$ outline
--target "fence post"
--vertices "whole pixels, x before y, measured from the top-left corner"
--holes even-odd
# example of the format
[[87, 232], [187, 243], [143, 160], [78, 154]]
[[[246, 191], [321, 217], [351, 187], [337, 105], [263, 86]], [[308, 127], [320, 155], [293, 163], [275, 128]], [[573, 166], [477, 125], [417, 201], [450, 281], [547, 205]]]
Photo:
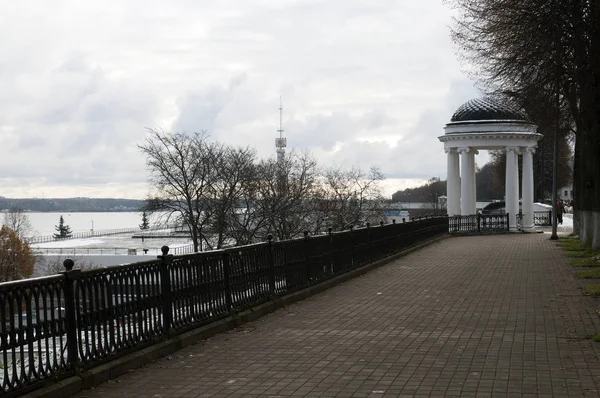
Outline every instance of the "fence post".
[[510, 231], [510, 227], [509, 222], [510, 218], [509, 213], [506, 213], [506, 230], [509, 231]]
[[163, 298], [163, 333], [168, 336], [170, 333], [173, 316], [172, 303], [172, 296], [170, 272], [170, 265], [172, 262], [173, 256], [168, 254], [169, 250], [169, 246], [162, 246], [161, 249], [162, 255], [156, 257], [162, 260], [161, 273], [161, 290]]
[[350, 252], [351, 256], [350, 267], [352, 270], [354, 267], [354, 243], [354, 239], [353, 232], [354, 226], [352, 225], [350, 225], [350, 229], [349, 233], [350, 239]]
[[271, 294], [275, 294], [276, 289], [275, 266], [274, 255], [272, 241], [273, 237], [272, 234], [268, 234], [267, 238], [268, 242], [269, 270], [269, 278], [270, 290]]
[[[369, 263], [371, 259], [372, 245], [373, 245], [372, 238], [371, 224], [368, 221], [366, 225], [367, 231], [367, 242], [361, 242], [362, 244], [362, 254], [363, 252], [362, 258], [364, 262], [365, 263]], [[366, 261], [365, 261], [365, 257], [366, 257]]]
[[309, 285], [310, 283], [310, 279], [311, 271], [310, 262], [309, 243], [308, 238], [309, 240], [309, 235], [308, 237], [309, 232], [306, 230], [302, 233], [304, 234], [305, 246], [305, 270], [306, 284]]
[[553, 221], [552, 214], [552, 210], [550, 210], [549, 209], [548, 214], [549, 225], [552, 226], [552, 219]]
[[67, 347], [67, 358], [68, 364], [75, 369], [78, 362], [78, 332], [75, 299], [75, 281], [80, 278], [81, 270], [74, 270], [74, 261], [71, 259], [65, 259], [63, 263], [66, 271], [62, 272], [64, 276], [65, 308]]
[[233, 307], [232, 292], [231, 286], [230, 267], [230, 253], [228, 249], [223, 252], [223, 271], [225, 287], [226, 300], [226, 304], [228, 311], [232, 311]]
[[480, 213], [477, 213], [477, 231], [480, 232], [481, 230], [481, 217]]
[[330, 267], [329, 268], [329, 273], [331, 277], [334, 273], [334, 269], [333, 252], [333, 246], [332, 231], [333, 231], [332, 227], [328, 227], [329, 245], [329, 263]]

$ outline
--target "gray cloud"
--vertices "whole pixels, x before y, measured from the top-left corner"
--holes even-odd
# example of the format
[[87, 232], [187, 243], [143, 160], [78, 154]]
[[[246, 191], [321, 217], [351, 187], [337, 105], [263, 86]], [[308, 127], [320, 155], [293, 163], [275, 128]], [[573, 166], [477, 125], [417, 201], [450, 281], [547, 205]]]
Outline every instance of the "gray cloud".
[[415, 2], [346, 0], [340, 1], [223, 0], [218, 2], [183, 1], [150, 3], [139, 0], [106, 3], [87, 0], [52, 3], [39, 0], [26, 0], [4, 4], [0, 37], [9, 37], [0, 49], [0, 142], [6, 155], [0, 158], [0, 196], [33, 196], [51, 192], [64, 196], [81, 195], [142, 197], [147, 189], [144, 160], [137, 148], [145, 136], [145, 127], [192, 132], [206, 129], [213, 139], [233, 144], [254, 146], [261, 156], [273, 156], [278, 117], [277, 112], [279, 95], [284, 95], [284, 127], [290, 149], [311, 150], [322, 165], [379, 165], [390, 178], [417, 180], [445, 174], [445, 156], [436, 138], [456, 107], [477, 93], [462, 75], [448, 36], [450, 12], [437, 0]]

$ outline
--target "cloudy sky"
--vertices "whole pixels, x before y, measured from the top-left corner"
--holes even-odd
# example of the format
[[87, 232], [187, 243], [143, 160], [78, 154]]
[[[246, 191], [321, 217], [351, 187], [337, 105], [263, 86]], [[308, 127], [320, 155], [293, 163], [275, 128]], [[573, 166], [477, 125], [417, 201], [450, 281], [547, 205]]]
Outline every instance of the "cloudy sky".
[[440, 0], [118, 0], [103, 1], [73, 0], [0, 0], [0, 148], [0, 195], [8, 197], [71, 197], [75, 196], [143, 198], [148, 189], [145, 160], [136, 146], [144, 141], [147, 127], [180, 132], [207, 130], [213, 140], [256, 148], [260, 156], [274, 156], [274, 139], [277, 135], [279, 96], [283, 96], [285, 134], [290, 149], [311, 151], [322, 166], [379, 166], [387, 177], [386, 193], [418, 185], [434, 176], [445, 178], [445, 154], [437, 138], [457, 106], [479, 94], [462, 71], [448, 34], [452, 11]]

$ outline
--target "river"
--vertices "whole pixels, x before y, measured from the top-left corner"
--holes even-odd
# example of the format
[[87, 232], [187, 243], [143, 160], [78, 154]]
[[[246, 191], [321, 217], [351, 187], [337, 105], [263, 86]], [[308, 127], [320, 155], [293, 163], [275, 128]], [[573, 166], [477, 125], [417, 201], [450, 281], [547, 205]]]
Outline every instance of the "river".
[[[102, 230], [129, 228], [137, 228], [141, 223], [141, 213], [135, 212], [75, 212], [71, 213], [35, 212], [25, 212], [26, 216], [28, 217], [33, 229], [33, 235], [38, 236], [52, 235], [56, 232], [55, 227], [58, 225], [60, 216], [63, 216], [65, 224], [68, 225], [73, 233], [80, 232], [86, 232], [92, 229], [97, 231]], [[153, 220], [151, 219], [151, 226]]]

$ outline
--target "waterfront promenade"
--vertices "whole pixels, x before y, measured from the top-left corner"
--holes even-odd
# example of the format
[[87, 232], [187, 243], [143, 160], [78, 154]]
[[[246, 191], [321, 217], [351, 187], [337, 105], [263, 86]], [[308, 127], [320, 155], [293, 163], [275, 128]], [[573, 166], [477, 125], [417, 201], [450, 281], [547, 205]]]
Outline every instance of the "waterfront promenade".
[[577, 280], [564, 252], [544, 233], [448, 238], [322, 293], [235, 329], [179, 351], [95, 388], [80, 392], [79, 397], [301, 397], [498, 396], [565, 397], [600, 396], [600, 345], [590, 338], [600, 331], [597, 299], [584, 296], [580, 287], [593, 282]]

